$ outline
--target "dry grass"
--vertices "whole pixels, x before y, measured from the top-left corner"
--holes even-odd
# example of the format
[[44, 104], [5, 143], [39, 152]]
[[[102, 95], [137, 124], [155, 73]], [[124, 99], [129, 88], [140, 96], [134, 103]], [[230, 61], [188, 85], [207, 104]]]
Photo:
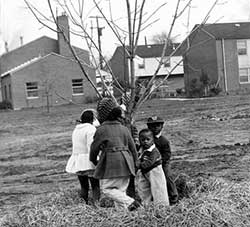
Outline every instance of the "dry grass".
[[67, 190], [45, 196], [38, 200], [29, 202], [27, 205], [22, 205], [15, 211], [6, 215], [1, 220], [0, 227], [49, 227], [94, 226], [141, 226], [145, 227], [154, 226], [169, 226], [173, 227], [186, 226], [222, 226], [226, 227], [231, 226], [235, 227], [240, 226], [250, 226], [250, 183], [244, 182], [234, 184], [224, 180], [212, 178], [206, 180], [199, 178], [195, 180], [186, 182], [187, 178], [182, 176], [182, 183], [185, 185], [186, 195], [177, 205], [170, 207], [164, 207], [160, 206], [156, 207], [151, 206], [141, 208], [134, 212], [130, 212], [118, 211], [113, 208], [94, 208], [85, 204], [79, 197], [76, 190]]

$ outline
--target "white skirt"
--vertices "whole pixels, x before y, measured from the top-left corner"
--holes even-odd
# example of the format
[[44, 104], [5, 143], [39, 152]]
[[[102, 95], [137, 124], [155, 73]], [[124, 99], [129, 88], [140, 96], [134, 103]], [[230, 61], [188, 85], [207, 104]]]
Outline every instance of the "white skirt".
[[82, 171], [95, 169], [95, 165], [90, 161], [89, 160], [89, 155], [87, 154], [72, 154], [67, 163], [66, 168], [66, 172], [71, 173], [77, 173], [78, 171]]

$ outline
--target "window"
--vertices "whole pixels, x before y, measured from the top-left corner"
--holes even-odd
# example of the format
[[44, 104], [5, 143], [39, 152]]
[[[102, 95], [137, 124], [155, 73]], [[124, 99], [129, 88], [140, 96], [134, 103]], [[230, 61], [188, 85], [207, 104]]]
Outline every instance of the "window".
[[250, 68], [243, 68], [239, 69], [239, 82], [242, 83], [250, 83]]
[[247, 55], [247, 41], [245, 40], [237, 40], [237, 47], [238, 55]]
[[170, 67], [171, 66], [170, 62], [170, 58], [168, 61], [164, 60], [164, 67]]
[[27, 98], [31, 99], [34, 98], [38, 98], [38, 82], [27, 82], [26, 85], [26, 90]]
[[4, 95], [6, 97], [4, 97], [6, 101], [8, 99], [7, 94], [7, 85], [5, 85], [4, 88]]
[[9, 84], [9, 98], [12, 99], [11, 86], [11, 84]]
[[138, 63], [138, 68], [140, 69], [144, 69], [145, 67], [145, 60], [143, 59], [142, 61]]
[[72, 87], [73, 95], [82, 95], [83, 93], [83, 79], [72, 79]]

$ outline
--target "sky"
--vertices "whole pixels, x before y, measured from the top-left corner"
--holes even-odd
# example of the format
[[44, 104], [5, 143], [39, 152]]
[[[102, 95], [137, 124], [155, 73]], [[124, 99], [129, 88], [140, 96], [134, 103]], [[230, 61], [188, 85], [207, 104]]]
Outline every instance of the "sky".
[[[56, 34], [40, 24], [39, 24], [35, 18], [27, 8], [23, 0], [0, 0], [0, 55], [5, 52], [5, 47], [4, 43], [8, 42], [8, 49], [12, 50], [20, 46], [20, 37], [23, 37], [23, 43], [25, 44], [42, 36], [46, 35], [52, 38], [56, 38]], [[142, 32], [140, 37], [139, 44], [144, 44], [146, 39], [149, 44], [153, 35], [163, 32], [168, 32], [175, 7], [176, 0], [147, 0], [145, 6], [145, 18], [161, 5], [166, 3], [151, 19], [149, 23], [157, 20], [157, 22], [153, 23]], [[250, 0], [220, 0], [219, 3], [212, 12], [207, 23], [241, 22], [246, 21], [250, 21]], [[193, 0], [190, 10], [190, 15], [188, 21], [188, 11], [178, 19], [172, 34], [176, 41], [179, 42], [184, 38], [188, 30], [191, 30], [194, 25], [201, 23], [201, 22], [215, 0]], [[102, 50], [105, 56], [110, 57], [120, 43], [119, 42], [103, 19], [99, 19], [99, 23], [100, 27], [104, 27], [101, 39]], [[126, 15], [125, 0], [110, 0], [111, 4], [113, 19], [117, 21], [122, 28], [126, 27]], [[48, 16], [47, 0], [28, 0], [33, 4], [42, 12]], [[99, 12], [93, 8], [91, 4], [92, 0], [85, 0], [84, 13], [90, 16], [100, 16]], [[100, 6], [105, 14], [109, 16], [109, 0], [100, 0]], [[88, 48], [82, 39], [71, 37], [72, 44], [82, 48]], [[86, 19], [85, 23], [90, 27], [91, 22], [94, 28], [96, 25], [96, 19]], [[93, 30], [93, 36], [97, 41], [96, 30]], [[135, 1], [136, 0], [131, 0], [131, 6]], [[60, 14], [60, 9], [58, 9], [58, 14]], [[189, 27], [187, 25], [189, 20]], [[182, 0], [182, 4], [185, 2]]]

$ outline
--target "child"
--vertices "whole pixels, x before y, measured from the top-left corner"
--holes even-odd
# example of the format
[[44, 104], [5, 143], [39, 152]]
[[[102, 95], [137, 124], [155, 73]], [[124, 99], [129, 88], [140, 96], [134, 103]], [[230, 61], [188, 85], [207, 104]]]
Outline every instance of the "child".
[[81, 187], [81, 196], [85, 201], [87, 205], [88, 203], [89, 181], [91, 185], [93, 194], [93, 200], [94, 204], [99, 200], [100, 196], [99, 181], [93, 178], [93, 174], [95, 169], [95, 165], [89, 160], [90, 145], [91, 145], [96, 128], [94, 124], [98, 123], [97, 119], [95, 118], [95, 114], [93, 110], [86, 110], [82, 112], [79, 123], [75, 128], [72, 135], [72, 139], [73, 149], [72, 154], [67, 163], [66, 170], [68, 173], [72, 173], [77, 174]]
[[[101, 189], [106, 196], [113, 199], [117, 208], [127, 209], [130, 211], [137, 209], [140, 205], [136, 200], [126, 195], [126, 190], [129, 183], [130, 175], [135, 175], [135, 163], [137, 160], [137, 155], [135, 145], [129, 131], [126, 126], [123, 126], [119, 121], [122, 116], [122, 111], [120, 107], [114, 107], [111, 111], [105, 110], [105, 114], [109, 112], [108, 118], [102, 116], [102, 111], [99, 112], [99, 119], [106, 119], [97, 130], [94, 136], [93, 144], [91, 145], [90, 160], [97, 165], [94, 173], [94, 177], [100, 180]], [[100, 160], [97, 162], [97, 157], [99, 154], [101, 150]]]
[[164, 122], [164, 120], [157, 116], [152, 117], [148, 118], [147, 125], [149, 129], [153, 132], [154, 138], [154, 142], [162, 157], [162, 165], [164, 173], [166, 178], [167, 184], [168, 193], [170, 202], [170, 205], [175, 204], [178, 200], [178, 194], [176, 186], [171, 176], [171, 170], [170, 161], [171, 153], [170, 144], [166, 137], [164, 137], [161, 133], [163, 128]]
[[169, 205], [169, 201], [168, 197], [167, 186], [165, 176], [162, 168], [162, 164], [161, 155], [156, 147], [155, 148], [153, 133], [148, 129], [142, 129], [139, 134], [140, 147], [139, 154], [140, 154], [138, 163], [137, 164], [137, 168], [139, 169], [138, 174], [138, 180], [139, 194], [143, 202], [147, 204], [152, 201], [156, 204], [161, 203], [165, 205]]

